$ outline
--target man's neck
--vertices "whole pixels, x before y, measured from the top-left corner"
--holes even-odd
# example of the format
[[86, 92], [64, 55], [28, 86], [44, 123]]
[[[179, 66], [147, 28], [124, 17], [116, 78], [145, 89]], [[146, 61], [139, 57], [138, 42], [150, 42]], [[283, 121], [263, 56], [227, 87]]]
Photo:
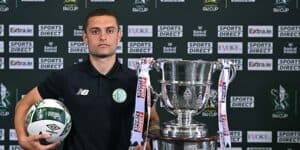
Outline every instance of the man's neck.
[[100, 74], [105, 75], [111, 70], [115, 63], [116, 59], [116, 55], [108, 56], [110, 57], [101, 58], [90, 55], [89, 54], [89, 58], [91, 63], [94, 67]]

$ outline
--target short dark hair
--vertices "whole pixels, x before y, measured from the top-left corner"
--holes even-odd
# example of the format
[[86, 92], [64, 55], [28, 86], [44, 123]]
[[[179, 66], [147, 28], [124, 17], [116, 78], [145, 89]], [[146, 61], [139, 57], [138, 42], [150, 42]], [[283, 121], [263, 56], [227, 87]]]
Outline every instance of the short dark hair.
[[116, 20], [116, 21], [118, 28], [119, 31], [119, 23], [117, 15], [117, 13], [111, 10], [106, 9], [102, 8], [97, 8], [99, 9], [95, 9], [88, 13], [88, 14], [85, 19], [85, 22], [83, 28], [84, 26], [84, 30], [86, 33], [87, 29], [88, 23], [89, 18], [96, 16], [111, 16], [115, 18]]

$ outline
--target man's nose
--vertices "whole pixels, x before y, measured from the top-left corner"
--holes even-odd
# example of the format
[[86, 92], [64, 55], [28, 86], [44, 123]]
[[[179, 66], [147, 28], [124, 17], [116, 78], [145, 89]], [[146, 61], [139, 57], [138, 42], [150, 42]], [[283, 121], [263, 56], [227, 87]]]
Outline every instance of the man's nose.
[[104, 32], [100, 32], [99, 39], [100, 40], [102, 41], [107, 39], [107, 34]]

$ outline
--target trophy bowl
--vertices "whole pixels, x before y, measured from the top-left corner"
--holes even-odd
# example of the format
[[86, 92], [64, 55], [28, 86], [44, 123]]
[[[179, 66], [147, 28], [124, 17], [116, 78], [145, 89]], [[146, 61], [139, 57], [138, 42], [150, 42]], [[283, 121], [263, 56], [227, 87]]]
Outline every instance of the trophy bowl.
[[[207, 136], [207, 129], [205, 124], [192, 120], [192, 116], [194, 116], [202, 112], [205, 108], [208, 100], [210, 96], [210, 91], [212, 83], [212, 76], [215, 71], [222, 69], [222, 63], [217, 61], [191, 60], [169, 60], [159, 59], [154, 62], [153, 67], [160, 71], [161, 71], [161, 80], [159, 81], [161, 85], [161, 98], [166, 110], [173, 115], [177, 116], [176, 120], [171, 121], [163, 123], [162, 132], [163, 137], [178, 138], [199, 138]], [[233, 70], [233, 75], [231, 76], [231, 80], [235, 77], [235, 70]]]

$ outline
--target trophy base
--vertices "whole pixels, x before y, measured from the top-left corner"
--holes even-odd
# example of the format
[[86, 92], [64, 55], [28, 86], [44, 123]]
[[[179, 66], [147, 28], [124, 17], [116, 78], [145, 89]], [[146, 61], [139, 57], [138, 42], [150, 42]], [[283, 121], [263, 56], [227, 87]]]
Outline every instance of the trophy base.
[[155, 143], [153, 148], [156, 150], [217, 150], [217, 144], [218, 136], [210, 136], [198, 138], [174, 138], [166, 137], [159, 135], [153, 135], [149, 134], [149, 138], [155, 141], [156, 140], [157, 142], [155, 147]]
[[179, 138], [199, 138], [207, 136], [207, 132], [208, 132], [205, 124], [199, 123], [192, 121], [193, 122], [187, 125], [183, 125], [179, 124], [173, 120], [163, 124], [162, 134], [164, 137]]

